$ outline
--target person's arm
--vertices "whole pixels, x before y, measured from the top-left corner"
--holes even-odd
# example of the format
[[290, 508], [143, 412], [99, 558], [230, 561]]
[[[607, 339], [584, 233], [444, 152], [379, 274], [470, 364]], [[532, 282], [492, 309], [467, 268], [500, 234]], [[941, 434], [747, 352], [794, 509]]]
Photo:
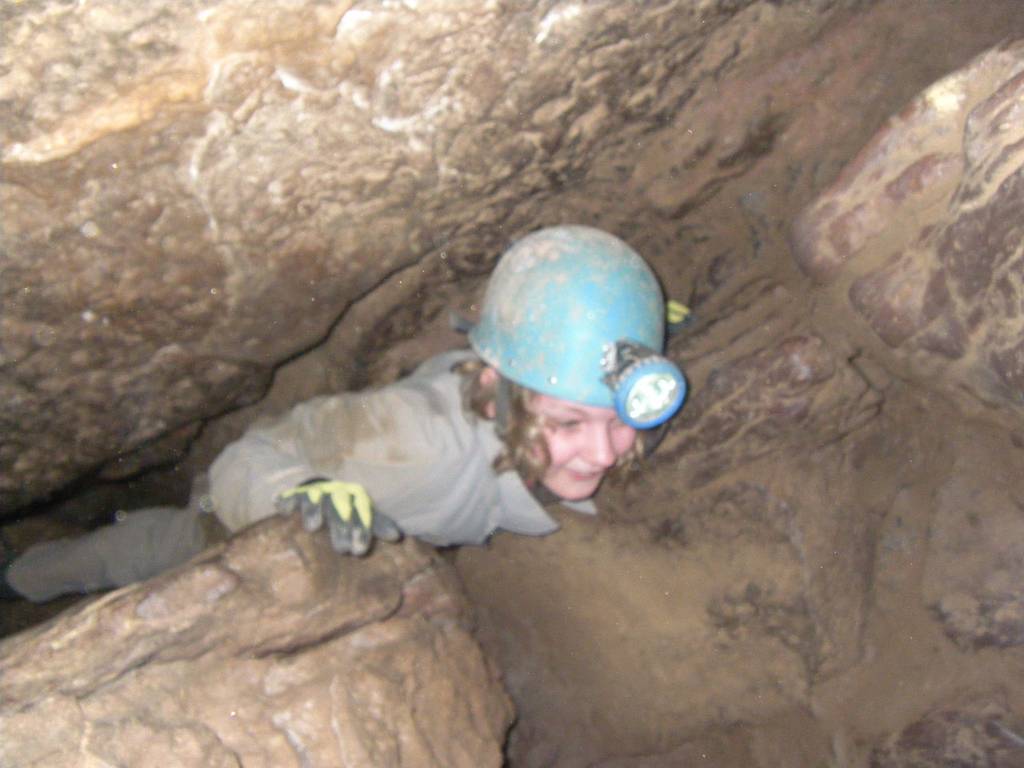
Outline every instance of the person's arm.
[[300, 454], [300, 446], [282, 432], [281, 424], [292, 417], [294, 411], [271, 425], [254, 427], [224, 449], [212, 464], [209, 471], [210, 488], [213, 510], [221, 521], [230, 531], [235, 532], [276, 513], [275, 499], [281, 493], [319, 474]]
[[[370, 537], [394, 538], [405, 514], [415, 514], [419, 504], [431, 504], [434, 490], [426, 490], [440, 463], [456, 449], [449, 408], [443, 407], [431, 387], [403, 382], [380, 390], [317, 398], [297, 406], [276, 421], [255, 427], [221, 453], [210, 469], [211, 495], [215, 512], [232, 532], [277, 512], [302, 512], [305, 525], [313, 530], [327, 522], [334, 546], [341, 551], [364, 552]], [[382, 508], [399, 525], [379, 516]]]

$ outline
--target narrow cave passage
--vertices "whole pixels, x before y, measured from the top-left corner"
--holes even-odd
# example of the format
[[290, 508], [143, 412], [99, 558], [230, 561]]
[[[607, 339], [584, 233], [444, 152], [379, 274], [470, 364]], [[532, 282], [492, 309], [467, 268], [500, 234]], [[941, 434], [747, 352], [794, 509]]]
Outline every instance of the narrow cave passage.
[[475, 317], [496, 258], [515, 239], [540, 227], [577, 222], [616, 234], [649, 260], [667, 294], [691, 307], [695, 318], [666, 348], [690, 381], [690, 399], [638, 476], [602, 485], [596, 518], [549, 504], [561, 530], [543, 538], [499, 533], [484, 547], [379, 546], [367, 560], [338, 558], [291, 519], [274, 519], [214, 547], [191, 564], [126, 590], [45, 603], [0, 602], [0, 765], [116, 764], [249, 765], [644, 766], [1010, 766], [1024, 764], [1024, 501], [1016, 471], [1024, 451], [1022, 305], [1024, 22], [1016, 0], [960, 4], [936, 0], [604, 3], [206, 3], [201, 7], [38, 1], [3, 8], [3, 115], [0, 500], [5, 554], [112, 522], [119, 511], [187, 505], [194, 480], [254, 422], [315, 396], [393, 383], [435, 354], [467, 343], [449, 317]]

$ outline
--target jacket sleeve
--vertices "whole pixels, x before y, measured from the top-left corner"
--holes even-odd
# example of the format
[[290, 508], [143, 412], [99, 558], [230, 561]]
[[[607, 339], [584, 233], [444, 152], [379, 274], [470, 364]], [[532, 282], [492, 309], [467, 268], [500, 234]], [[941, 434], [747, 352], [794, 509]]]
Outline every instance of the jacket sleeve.
[[450, 457], [461, 450], [453, 423], [452, 405], [433, 389], [413, 380], [366, 392], [316, 398], [298, 406], [274, 422], [255, 427], [223, 451], [210, 468], [211, 494], [218, 517], [233, 532], [275, 513], [274, 500], [279, 493], [317, 475], [364, 484], [377, 507], [394, 516], [396, 508], [401, 514], [403, 501], [437, 474]]
[[249, 430], [243, 437], [226, 447], [209, 468], [210, 492], [216, 515], [229, 530], [235, 532], [275, 513], [275, 499], [279, 493], [310, 478], [315, 474], [299, 454], [298, 446], [286, 440], [274, 438], [274, 431], [255, 428]]

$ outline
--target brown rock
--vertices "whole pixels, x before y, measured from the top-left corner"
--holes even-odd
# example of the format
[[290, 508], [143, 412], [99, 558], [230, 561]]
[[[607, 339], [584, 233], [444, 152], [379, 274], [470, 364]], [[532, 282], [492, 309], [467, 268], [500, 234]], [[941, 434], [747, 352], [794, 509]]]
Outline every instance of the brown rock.
[[811, 334], [787, 337], [776, 345], [724, 363], [712, 370], [691, 398], [658, 452], [658, 461], [676, 461], [691, 487], [702, 486], [731, 469], [779, 450], [781, 446], [801, 444], [828, 434], [842, 434], [868, 422], [877, 411], [880, 399], [849, 366], [839, 365], [822, 339]]
[[960, 453], [954, 470], [939, 490], [929, 536], [927, 561], [922, 585], [925, 603], [931, 607], [949, 637], [966, 650], [989, 646], [1003, 647], [1024, 645], [1024, 520], [1021, 515], [1022, 500], [1016, 490], [1018, 470], [1011, 458], [1000, 453], [997, 446], [975, 444]]
[[381, 548], [367, 560], [337, 557], [320, 537], [306, 535], [295, 520], [276, 519], [248, 531], [179, 570], [146, 583], [108, 594], [0, 644], [0, 763], [11, 768], [34, 765], [77, 766], [95, 761], [136, 766], [298, 766], [303, 765], [500, 766], [503, 737], [512, 719], [508, 700], [466, 628], [465, 604], [444, 563], [413, 542]]
[[[1019, 341], [1024, 324], [1020, 308], [1024, 291], [1024, 118], [1020, 107], [1024, 90], [1024, 44], [999, 47], [930, 87], [887, 124], [867, 147], [845, 168], [836, 183], [798, 218], [793, 228], [792, 244], [799, 266], [821, 287], [830, 314], [821, 323], [843, 326], [843, 332], [859, 346], [875, 349], [889, 367], [931, 389], [939, 389], [973, 411], [982, 403], [995, 406], [1020, 420], [1021, 393], [1024, 389], [1024, 348]], [[877, 347], [860, 319], [888, 346]]]
[[[44, 496], [126, 452], [145, 448], [136, 465], [180, 457], [180, 443], [159, 438], [257, 397], [275, 364], [318, 342], [350, 304], [404, 268], [419, 266], [415, 281], [452, 279], [451, 268], [479, 275], [511, 238], [536, 226], [546, 198], [585, 168], [592, 153], [644, 133], [650, 114], [668, 108], [656, 98], [633, 100], [636, 89], [659, 95], [684, 70], [689, 49], [679, 41], [727, 23], [737, 9], [726, 6], [706, 14], [639, 14], [626, 7], [580, 7], [578, 13], [543, 7], [465, 6], [447, 1], [357, 9], [349, 1], [307, 5], [265, 0], [243, 8], [232, 3], [149, 5], [121, 15], [99, 5], [88, 9], [53, 1], [4, 8], [2, 132], [5, 271], [0, 322], [4, 439], [0, 477], [0, 506], [10, 509]], [[646, 66], [657, 49], [658, 67]]]
[[953, 705], [929, 713], [890, 739], [890, 743], [873, 751], [870, 764], [872, 768], [916, 768], [920, 766], [961, 766], [973, 768], [1016, 768], [1021, 765], [1021, 754], [1024, 749], [1024, 719], [1008, 710], [998, 697], [985, 697], [965, 704]]

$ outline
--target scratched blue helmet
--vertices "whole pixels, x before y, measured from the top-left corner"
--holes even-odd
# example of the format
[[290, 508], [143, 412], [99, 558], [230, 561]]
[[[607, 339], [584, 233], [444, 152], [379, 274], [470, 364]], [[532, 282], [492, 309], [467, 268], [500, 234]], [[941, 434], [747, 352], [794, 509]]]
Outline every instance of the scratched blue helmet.
[[638, 428], [653, 428], [677, 413], [686, 395], [686, 381], [679, 369], [662, 355], [665, 330], [664, 300], [658, 281], [644, 260], [624, 242], [603, 231], [583, 226], [558, 226], [540, 230], [520, 239], [503, 255], [491, 277], [484, 299], [479, 322], [469, 331], [469, 339], [477, 355], [511, 381], [547, 395], [592, 406], [614, 408], [625, 423]]

